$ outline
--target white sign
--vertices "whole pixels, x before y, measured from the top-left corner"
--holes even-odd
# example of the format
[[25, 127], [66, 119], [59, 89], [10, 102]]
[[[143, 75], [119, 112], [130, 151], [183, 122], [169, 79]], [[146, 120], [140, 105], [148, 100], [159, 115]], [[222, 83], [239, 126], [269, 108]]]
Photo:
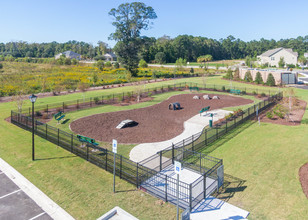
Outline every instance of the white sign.
[[117, 140], [113, 139], [112, 145], [112, 149], [113, 153], [117, 153]]
[[180, 174], [181, 172], [181, 163], [177, 161], [174, 161], [174, 171], [176, 174]]

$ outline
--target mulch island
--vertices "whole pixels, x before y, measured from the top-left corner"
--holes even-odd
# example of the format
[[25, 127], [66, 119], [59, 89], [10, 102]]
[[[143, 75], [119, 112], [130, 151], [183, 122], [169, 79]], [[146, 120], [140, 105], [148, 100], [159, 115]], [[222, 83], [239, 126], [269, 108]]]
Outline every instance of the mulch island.
[[[290, 98], [285, 97], [279, 102], [274, 106], [272, 107], [267, 111], [261, 114], [260, 115], [260, 121], [263, 122], [267, 122], [275, 124], [294, 126], [302, 124], [301, 123], [301, 121], [306, 109], [307, 103], [294, 97]], [[290, 106], [290, 102], [291, 100], [291, 104]]]
[[303, 191], [307, 198], [308, 198], [308, 163], [305, 164], [300, 168], [299, 173], [299, 177]]
[[[183, 122], [198, 114], [201, 109], [207, 106], [211, 106], [210, 110], [219, 109], [226, 107], [244, 105], [252, 103], [254, 101], [247, 99], [229, 95], [218, 95], [220, 99], [215, 99], [207, 100], [203, 99], [203, 94], [183, 94], [170, 97], [170, 98], [158, 104], [144, 108], [125, 111], [114, 112], [98, 114], [78, 119], [72, 122], [70, 125], [71, 130], [76, 133], [93, 138], [100, 141], [109, 142], [113, 139], [117, 139], [119, 143], [139, 143], [156, 142], [168, 140], [182, 133], [184, 129]], [[120, 122], [127, 119], [128, 119], [138, 122], [137, 126], [118, 129], [116, 127]], [[176, 102], [180, 103], [182, 109], [178, 110], [169, 110], [169, 104]], [[200, 99], [192, 99], [196, 95], [200, 96]], [[208, 94], [212, 97], [216, 95], [213, 94]]]

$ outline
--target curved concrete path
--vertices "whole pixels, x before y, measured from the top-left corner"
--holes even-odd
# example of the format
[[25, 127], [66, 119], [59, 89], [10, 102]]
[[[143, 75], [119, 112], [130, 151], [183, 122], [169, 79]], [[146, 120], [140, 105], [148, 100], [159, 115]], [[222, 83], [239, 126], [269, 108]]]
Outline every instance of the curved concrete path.
[[230, 111], [223, 110], [217, 109], [219, 110], [214, 110], [206, 113], [200, 114], [197, 115], [184, 122], [184, 131], [179, 135], [169, 140], [160, 142], [150, 143], [146, 143], [140, 144], [134, 147], [130, 152], [130, 159], [135, 162], [139, 162], [145, 159], [166, 148], [171, 147], [172, 143], [176, 143], [181, 141], [186, 138], [190, 137], [202, 131], [204, 127], [208, 125], [210, 117], [209, 114], [211, 113], [215, 114], [213, 118], [214, 122], [220, 119], [226, 117], [224, 116], [232, 112]]

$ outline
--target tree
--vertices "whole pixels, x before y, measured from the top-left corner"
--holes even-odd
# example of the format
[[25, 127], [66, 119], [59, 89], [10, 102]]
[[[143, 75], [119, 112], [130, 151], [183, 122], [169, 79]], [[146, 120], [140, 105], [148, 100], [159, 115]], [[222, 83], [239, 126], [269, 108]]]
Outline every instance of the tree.
[[234, 74], [233, 79], [235, 80], [239, 80], [240, 78], [239, 72], [239, 68], [236, 68]]
[[248, 70], [245, 74], [245, 76], [244, 81], [249, 82], [253, 82], [253, 79], [250, 71]]
[[117, 9], [113, 8], [109, 13], [110, 16], [114, 17], [115, 21], [111, 24], [116, 27], [116, 31], [110, 35], [110, 39], [118, 41], [114, 49], [117, 54], [120, 61], [124, 66], [131, 74], [133, 76], [137, 76], [138, 60], [138, 53], [141, 46], [140, 41], [140, 34], [141, 30], [147, 30], [150, 26], [150, 20], [158, 17], [151, 6], [147, 6], [143, 3], [139, 2], [133, 2], [131, 3], [124, 3], [120, 5]]
[[115, 62], [113, 65], [115, 69], [118, 69], [120, 66], [118, 62]]
[[3, 69], [3, 65], [4, 64], [0, 63], [0, 69]]
[[256, 75], [255, 79], [255, 83], [259, 84], [263, 84], [264, 83], [260, 72], [257, 72]]
[[280, 57], [280, 59], [278, 63], [278, 64], [280, 68], [284, 68], [285, 64], [284, 57]]
[[[212, 55], [208, 54], [206, 55], [204, 55], [197, 58], [197, 62], [202, 63], [206, 63], [212, 61], [213, 58]], [[206, 72], [207, 70], [208, 66], [203, 66], [206, 67], [207, 67], [205, 70]]]
[[140, 68], [144, 68], [148, 67], [148, 65], [145, 60], [141, 59], [139, 62], [139, 66]]
[[272, 74], [270, 73], [268, 76], [266, 83], [266, 85], [271, 86], [275, 86], [275, 80]]
[[307, 62], [307, 58], [303, 56], [301, 56], [298, 58], [298, 62], [303, 65], [305, 65]]
[[228, 69], [226, 75], [223, 77], [226, 79], [232, 80], [233, 78], [233, 74], [231, 69]]
[[166, 56], [164, 52], [159, 52], [157, 53], [156, 53], [155, 57], [155, 61], [160, 64], [162, 64], [166, 62]]
[[183, 67], [187, 65], [187, 63], [186, 59], [178, 58], [176, 61], [175, 65], [177, 70], [179, 70], [183, 68]]

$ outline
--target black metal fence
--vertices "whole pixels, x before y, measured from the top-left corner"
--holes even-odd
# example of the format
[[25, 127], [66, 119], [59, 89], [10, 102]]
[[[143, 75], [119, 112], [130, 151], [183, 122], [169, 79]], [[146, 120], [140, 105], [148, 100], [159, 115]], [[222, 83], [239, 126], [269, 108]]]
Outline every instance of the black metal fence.
[[[220, 123], [216, 124], [214, 128], [206, 128], [201, 132], [166, 149], [139, 163], [134, 162], [123, 156], [116, 154], [116, 175], [125, 180], [133, 184], [138, 188], [145, 189], [153, 195], [172, 203], [176, 204], [176, 179], [167, 174], [172, 172], [174, 160], [181, 161], [186, 168], [195, 171], [200, 175], [194, 182], [190, 183], [180, 182], [180, 207], [184, 209], [188, 207], [192, 208], [202, 200], [215, 191], [218, 185], [217, 169], [222, 165], [222, 160], [212, 158], [197, 152], [202, 150], [232, 129], [255, 115], [257, 106], [260, 112], [274, 103], [276, 99], [281, 97], [282, 92], [256, 104], [248, 109], [244, 110], [242, 114]], [[39, 121], [35, 119], [35, 134], [77, 155], [102, 168], [109, 172], [113, 172], [114, 157], [114, 153], [108, 150], [95, 145], [82, 143], [75, 135], [68, 133]], [[27, 130], [32, 130], [32, 117], [11, 111], [11, 122], [20, 127]]]

